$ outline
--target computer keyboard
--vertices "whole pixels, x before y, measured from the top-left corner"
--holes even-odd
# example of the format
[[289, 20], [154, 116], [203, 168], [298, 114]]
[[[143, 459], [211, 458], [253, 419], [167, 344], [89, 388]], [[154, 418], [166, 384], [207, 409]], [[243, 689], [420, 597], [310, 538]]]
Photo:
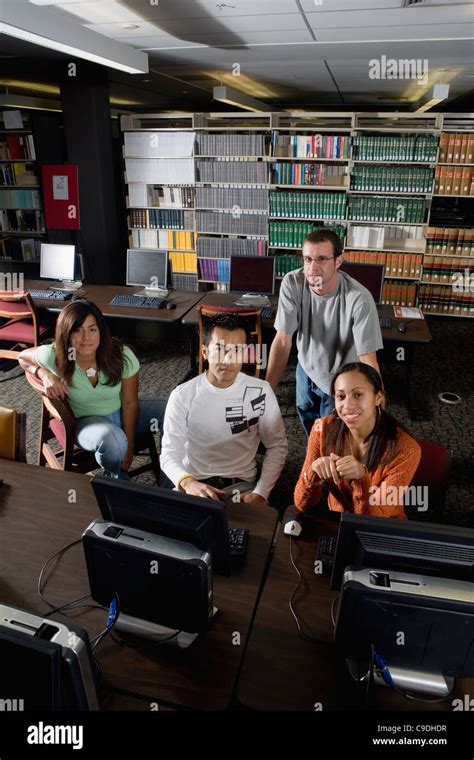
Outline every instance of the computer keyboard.
[[320, 536], [318, 541], [315, 559], [314, 563], [316, 568], [316, 563], [321, 562], [322, 564], [322, 569], [324, 574], [329, 574], [332, 570], [333, 567], [337, 541], [336, 537]]
[[29, 291], [31, 298], [54, 300], [68, 300], [72, 297], [73, 293], [72, 291], [51, 290], [39, 289], [30, 289]]
[[228, 528], [231, 557], [234, 558], [243, 558], [246, 554], [248, 544], [249, 530], [245, 528]]
[[129, 307], [146, 308], [155, 309], [166, 308], [167, 302], [164, 298], [140, 296], [122, 294], [115, 296], [109, 303], [111, 305]]
[[391, 328], [392, 326], [392, 322], [391, 318], [387, 318], [381, 317], [379, 319], [380, 327], [383, 328]]

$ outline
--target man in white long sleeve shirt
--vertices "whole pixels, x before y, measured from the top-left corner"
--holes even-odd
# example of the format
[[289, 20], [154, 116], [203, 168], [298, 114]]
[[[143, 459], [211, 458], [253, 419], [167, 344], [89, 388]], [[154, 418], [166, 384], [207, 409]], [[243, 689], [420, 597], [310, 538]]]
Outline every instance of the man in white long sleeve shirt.
[[[268, 382], [241, 373], [242, 355], [248, 342], [247, 323], [236, 314], [219, 314], [205, 325], [204, 342], [201, 351], [209, 366], [208, 371], [179, 386], [171, 393], [166, 410], [160, 462], [162, 470], [178, 488], [191, 495], [217, 499], [225, 497], [235, 487], [239, 491], [241, 500], [256, 505], [265, 504], [281, 472], [287, 455], [288, 447], [284, 425], [276, 397]], [[266, 451], [258, 480], [255, 457], [261, 441]]]

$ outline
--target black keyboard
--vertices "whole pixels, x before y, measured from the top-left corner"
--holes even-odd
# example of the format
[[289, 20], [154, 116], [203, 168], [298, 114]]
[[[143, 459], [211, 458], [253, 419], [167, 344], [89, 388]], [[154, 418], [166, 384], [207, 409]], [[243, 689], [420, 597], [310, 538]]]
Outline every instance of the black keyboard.
[[130, 307], [157, 309], [166, 308], [167, 303], [166, 299], [159, 297], [138, 296], [130, 295], [117, 295], [108, 303], [111, 305]]
[[31, 298], [54, 300], [68, 300], [72, 297], [73, 293], [72, 291], [50, 290], [34, 289], [30, 289], [29, 291]]
[[317, 562], [322, 562], [322, 570], [324, 574], [329, 574], [332, 570], [333, 567], [337, 541], [336, 537], [320, 536], [318, 541], [315, 559], [315, 568]]
[[392, 326], [392, 322], [391, 318], [386, 318], [380, 317], [379, 319], [380, 327], [383, 328], [391, 328]]
[[249, 530], [245, 528], [229, 528], [228, 530], [231, 555], [232, 558], [241, 558], [245, 557], [247, 550], [249, 534]]

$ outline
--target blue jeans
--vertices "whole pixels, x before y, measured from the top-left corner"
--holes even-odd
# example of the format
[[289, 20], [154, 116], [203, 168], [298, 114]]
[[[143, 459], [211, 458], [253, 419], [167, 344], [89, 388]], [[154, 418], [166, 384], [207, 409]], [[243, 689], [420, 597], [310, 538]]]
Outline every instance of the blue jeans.
[[[116, 478], [128, 479], [128, 474], [120, 468], [128, 448], [128, 439], [123, 430], [121, 409], [107, 415], [85, 417], [77, 419], [76, 442], [83, 449], [94, 452], [97, 463], [104, 470], [104, 474]], [[136, 428], [136, 433], [157, 432], [157, 427], [162, 434], [164, 414], [167, 402], [166, 398], [151, 398], [139, 397], [139, 411]]]
[[331, 396], [322, 391], [306, 374], [298, 361], [296, 369], [296, 406], [298, 415], [308, 436], [316, 419], [331, 414], [334, 408], [334, 402]]

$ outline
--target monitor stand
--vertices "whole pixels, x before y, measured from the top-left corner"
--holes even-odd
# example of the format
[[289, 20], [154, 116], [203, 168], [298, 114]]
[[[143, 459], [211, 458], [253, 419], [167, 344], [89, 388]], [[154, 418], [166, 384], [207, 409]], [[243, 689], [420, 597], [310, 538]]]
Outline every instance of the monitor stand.
[[[189, 633], [184, 631], [180, 631], [153, 623], [149, 621], [137, 618], [121, 613], [113, 629], [124, 633], [131, 634], [138, 636], [156, 644], [166, 643], [174, 646], [178, 646], [179, 649], [186, 649], [193, 644], [202, 633]], [[212, 617], [212, 621], [217, 613], [217, 608], [213, 606]]]
[[[402, 692], [413, 692], [425, 694], [441, 699], [448, 696], [452, 691], [454, 684], [454, 678], [426, 672], [419, 671], [409, 668], [404, 668], [397, 666], [387, 666], [395, 688]], [[378, 686], [390, 686], [384, 679], [379, 669], [374, 666], [373, 671], [374, 683]], [[353, 660], [347, 660], [351, 672], [357, 672], [357, 663]]]
[[74, 291], [79, 289], [83, 286], [83, 282], [81, 280], [75, 281], [66, 280], [64, 281], [58, 281], [58, 283], [54, 285], [49, 286], [49, 290]]
[[139, 296], [151, 297], [166, 298], [169, 294], [168, 289], [164, 288], [150, 289], [152, 288], [146, 288], [132, 295]]

